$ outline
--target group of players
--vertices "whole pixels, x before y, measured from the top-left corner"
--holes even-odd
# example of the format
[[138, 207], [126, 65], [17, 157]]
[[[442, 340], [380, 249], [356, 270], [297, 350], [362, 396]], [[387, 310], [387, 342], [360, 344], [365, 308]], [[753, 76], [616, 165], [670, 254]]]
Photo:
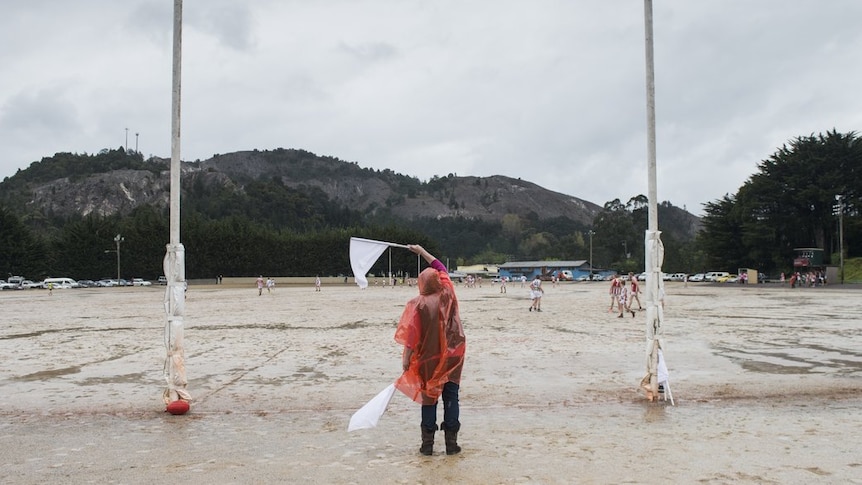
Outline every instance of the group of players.
[[630, 271], [629, 275], [630, 286], [627, 287], [625, 283], [618, 275], [614, 275], [611, 281], [611, 285], [609, 291], [611, 298], [610, 306], [608, 312], [613, 312], [615, 303], [618, 306], [619, 318], [623, 318], [625, 312], [630, 312], [633, 318], [637, 314], [631, 307], [634, 301], [637, 301], [638, 306], [638, 310], [643, 310], [639, 297], [640, 291], [637, 279]]

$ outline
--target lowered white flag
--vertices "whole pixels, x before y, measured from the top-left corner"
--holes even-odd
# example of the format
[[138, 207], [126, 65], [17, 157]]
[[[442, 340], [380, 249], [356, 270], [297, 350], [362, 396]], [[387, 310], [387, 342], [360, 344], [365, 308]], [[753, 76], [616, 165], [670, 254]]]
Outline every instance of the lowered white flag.
[[348, 428], [348, 432], [360, 429], [366, 429], [376, 427], [380, 418], [384, 413], [395, 391], [394, 383], [387, 387], [352, 415]]
[[665, 361], [663, 357], [663, 353], [660, 348], [658, 351], [657, 378], [657, 381], [659, 384], [664, 386], [665, 396], [670, 399], [672, 405], [675, 405], [670, 387], [669, 380], [669, 373]]
[[359, 287], [364, 289], [369, 285], [365, 276], [380, 256], [388, 247], [393, 246], [405, 248], [408, 246], [398, 244], [355, 237], [351, 237], [350, 241], [349, 254], [350, 261], [355, 281]]

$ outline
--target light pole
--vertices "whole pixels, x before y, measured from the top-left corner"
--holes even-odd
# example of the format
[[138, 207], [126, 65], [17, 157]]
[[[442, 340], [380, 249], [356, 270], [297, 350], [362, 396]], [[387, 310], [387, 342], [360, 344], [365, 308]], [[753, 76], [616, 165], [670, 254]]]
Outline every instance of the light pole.
[[138, 146], [139, 133], [137, 131], [135, 134], [135, 152], [138, 153], [139, 153]]
[[622, 241], [622, 244], [624, 248], [624, 254], [626, 261], [628, 260], [629, 256], [629, 254], [627, 250], [627, 243], [626, 241]]
[[127, 128], [125, 128], [125, 152], [128, 152], [128, 133], [129, 129]]
[[835, 198], [838, 203], [838, 207], [837, 207], [839, 219], [839, 259], [841, 283], [842, 285], [844, 282], [844, 264], [843, 241], [843, 195], [836, 195]]
[[593, 255], [593, 243], [592, 238], [595, 233], [592, 229], [588, 231], [590, 247], [589, 258], [589, 263], [590, 273], [589, 280], [592, 281], [593, 279], [593, 267], [592, 263]]
[[118, 233], [114, 238], [116, 245], [116, 250], [115, 250], [117, 257], [117, 276], [118, 286], [121, 278], [121, 268], [120, 264], [121, 260], [120, 253], [120, 245], [124, 238]]

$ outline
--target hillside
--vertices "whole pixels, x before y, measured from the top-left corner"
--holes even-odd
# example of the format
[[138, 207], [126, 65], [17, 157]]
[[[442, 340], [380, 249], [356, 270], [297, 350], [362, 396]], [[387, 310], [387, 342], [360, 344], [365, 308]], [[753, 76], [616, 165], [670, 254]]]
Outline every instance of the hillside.
[[[380, 216], [405, 220], [421, 218], [463, 218], [469, 220], [500, 222], [508, 213], [540, 220], [567, 219], [587, 227], [602, 209], [598, 204], [572, 196], [551, 191], [530, 182], [499, 175], [488, 177], [462, 177], [451, 175], [422, 182], [415, 178], [386, 170], [374, 170], [330, 157], [320, 157], [302, 150], [277, 149], [272, 151], [244, 151], [214, 156], [208, 160], [183, 163], [183, 203], [189, 197], [213, 195], [254, 196], [248, 192], [259, 182], [274, 182], [297, 192], [318, 197], [322, 194], [333, 205], [359, 212], [366, 217]], [[73, 159], [87, 156], [60, 154], [46, 158], [0, 183], [0, 201], [22, 216], [57, 219], [94, 214], [104, 216], [127, 214], [142, 204], [162, 208], [168, 206], [170, 185], [169, 160], [156, 158], [145, 161], [138, 156], [106, 150], [97, 155], [89, 156], [90, 164]]]
[[356, 165], [295, 150], [277, 150], [273, 152], [240, 152], [216, 156], [199, 164], [201, 172], [225, 174], [235, 181], [246, 178], [279, 177], [284, 185], [297, 189], [308, 187], [318, 188], [337, 204], [356, 209], [368, 214], [385, 211], [396, 217], [408, 220], [419, 217], [443, 218], [458, 217], [488, 221], [499, 221], [507, 214], [528, 215], [532, 213], [541, 220], [563, 217], [588, 225], [601, 209], [598, 205], [571, 196], [550, 191], [532, 183], [499, 175], [488, 177], [463, 177], [449, 176], [432, 180], [425, 185], [416, 179], [389, 171], [374, 171], [360, 168]]

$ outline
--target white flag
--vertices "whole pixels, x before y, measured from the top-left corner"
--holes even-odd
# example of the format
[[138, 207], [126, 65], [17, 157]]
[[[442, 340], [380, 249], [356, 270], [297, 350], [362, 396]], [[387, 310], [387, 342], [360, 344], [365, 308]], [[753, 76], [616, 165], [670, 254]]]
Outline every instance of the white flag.
[[402, 245], [380, 241], [351, 237], [349, 251], [349, 256], [352, 270], [354, 275], [355, 281], [360, 288], [366, 288], [368, 284], [366, 277], [367, 273], [375, 263], [382, 253], [390, 246], [407, 247]]
[[376, 427], [380, 418], [384, 413], [395, 391], [394, 383], [387, 387], [352, 415], [348, 428], [348, 432], [360, 429], [364, 429]]
[[668, 382], [669, 378], [669, 374], [662, 352], [659, 348], [658, 353], [657, 376], [657, 382], [660, 384]]

